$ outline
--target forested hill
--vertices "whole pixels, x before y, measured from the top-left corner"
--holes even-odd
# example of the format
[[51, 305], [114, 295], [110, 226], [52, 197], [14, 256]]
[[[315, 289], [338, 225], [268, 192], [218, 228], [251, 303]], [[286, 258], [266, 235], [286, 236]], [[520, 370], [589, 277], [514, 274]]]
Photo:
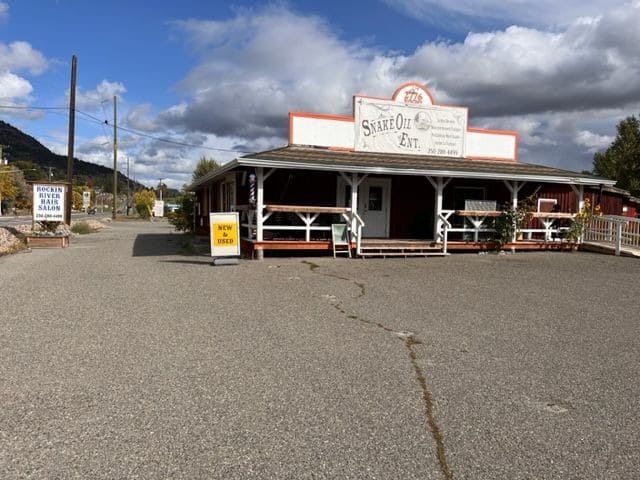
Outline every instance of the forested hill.
[[[67, 174], [67, 156], [59, 155], [52, 152], [37, 140], [4, 121], [0, 120], [0, 145], [3, 145], [3, 154], [10, 164], [14, 164], [18, 168], [25, 169], [25, 177], [29, 180], [44, 180], [48, 178], [50, 166], [51, 167], [54, 180], [66, 180]], [[113, 179], [113, 169], [74, 158], [73, 173], [75, 185], [87, 185], [101, 188], [105, 191], [112, 191]], [[126, 186], [126, 176], [118, 172], [118, 189], [122, 192]], [[131, 182], [132, 191], [144, 187], [140, 184]]]

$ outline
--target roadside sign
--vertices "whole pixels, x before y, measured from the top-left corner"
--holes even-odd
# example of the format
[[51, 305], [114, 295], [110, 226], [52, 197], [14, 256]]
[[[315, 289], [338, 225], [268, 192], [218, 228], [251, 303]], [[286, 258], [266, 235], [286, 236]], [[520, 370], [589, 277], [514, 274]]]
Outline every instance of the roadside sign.
[[154, 217], [163, 217], [164, 215], [164, 201], [160, 200], [155, 200], [154, 205], [152, 212]]
[[91, 192], [89, 191], [83, 191], [83, 208], [86, 210], [90, 205], [90, 200]]
[[33, 221], [52, 221], [65, 222], [65, 211], [66, 185], [56, 184], [33, 184]]
[[240, 256], [239, 224], [239, 216], [238, 212], [226, 212], [222, 213], [210, 213], [210, 221], [211, 257], [217, 257]]

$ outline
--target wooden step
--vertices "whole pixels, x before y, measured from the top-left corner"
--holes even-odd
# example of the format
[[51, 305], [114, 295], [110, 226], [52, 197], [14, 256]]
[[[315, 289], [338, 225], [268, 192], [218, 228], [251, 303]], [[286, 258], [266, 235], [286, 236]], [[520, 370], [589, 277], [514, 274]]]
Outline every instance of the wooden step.
[[411, 256], [426, 256], [445, 255], [442, 251], [443, 245], [432, 241], [416, 240], [400, 240], [378, 239], [366, 239], [361, 242], [360, 249], [360, 256], [364, 257]]
[[414, 251], [408, 252], [393, 251], [375, 252], [370, 251], [366, 252], [360, 252], [360, 257], [364, 258], [371, 257], [400, 257], [419, 256], [423, 257], [432, 256], [445, 256], [450, 255], [440, 251], [432, 251], [418, 252]]

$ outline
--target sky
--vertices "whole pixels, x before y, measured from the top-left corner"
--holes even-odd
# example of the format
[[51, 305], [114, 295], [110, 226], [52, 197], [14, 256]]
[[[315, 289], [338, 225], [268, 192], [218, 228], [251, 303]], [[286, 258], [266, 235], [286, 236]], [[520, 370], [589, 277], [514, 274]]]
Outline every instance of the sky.
[[594, 152], [606, 149], [615, 137], [617, 124], [626, 117], [640, 114], [640, 1], [609, 0], [459, 0], [451, 3], [433, 0], [303, 1], [217, 1], [175, 0], [89, 2], [85, 0], [0, 0], [0, 119], [16, 126], [59, 154], [67, 155], [69, 89], [72, 54], [77, 56], [77, 71], [75, 156], [105, 166], [113, 167], [113, 97], [117, 97], [118, 169], [125, 174], [128, 158], [131, 177], [150, 187], [161, 180], [173, 189], [189, 184], [197, 161], [204, 156], [223, 163], [243, 154], [287, 145], [288, 111], [351, 115], [354, 93], [389, 98], [398, 86], [411, 80], [428, 86], [437, 104], [469, 107], [469, 127], [511, 130], [519, 132], [519, 161], [582, 171], [591, 169]]

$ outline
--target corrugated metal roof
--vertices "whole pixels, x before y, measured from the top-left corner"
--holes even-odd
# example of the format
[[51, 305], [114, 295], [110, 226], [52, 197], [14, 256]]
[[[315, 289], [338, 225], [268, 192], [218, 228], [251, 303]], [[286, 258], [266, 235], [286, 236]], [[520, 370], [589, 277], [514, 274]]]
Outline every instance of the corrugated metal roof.
[[570, 183], [590, 185], [614, 185], [615, 181], [591, 175], [546, 166], [513, 162], [463, 159], [459, 158], [344, 151], [298, 146], [289, 146], [239, 157], [220, 172], [199, 180], [194, 186], [205, 183], [236, 166], [245, 166], [370, 173], [376, 174], [423, 175], [443, 176], [447, 177], [497, 179], [531, 181], [545, 181], [557, 183]]

